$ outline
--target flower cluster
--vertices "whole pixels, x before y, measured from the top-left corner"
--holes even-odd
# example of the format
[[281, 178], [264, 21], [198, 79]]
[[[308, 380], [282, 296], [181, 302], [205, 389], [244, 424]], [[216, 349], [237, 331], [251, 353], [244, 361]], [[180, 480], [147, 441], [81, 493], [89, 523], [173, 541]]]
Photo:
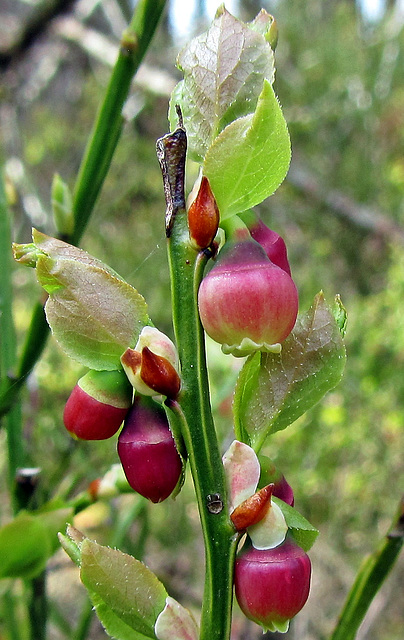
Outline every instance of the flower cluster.
[[[174, 345], [168, 337], [153, 327], [145, 326], [134, 349], [127, 349], [121, 359], [123, 369], [108, 371], [90, 371], [79, 380], [67, 401], [64, 412], [64, 425], [74, 438], [86, 440], [99, 440], [109, 438], [117, 432], [124, 420], [124, 425], [118, 437], [118, 454], [129, 485], [140, 494], [154, 502], [164, 501], [173, 492], [182, 475], [182, 461], [170, 430], [166, 414], [161, 405], [149, 396], [162, 395], [175, 400], [180, 390], [180, 382], [178, 356]], [[133, 393], [134, 388], [137, 393], [133, 402]]]

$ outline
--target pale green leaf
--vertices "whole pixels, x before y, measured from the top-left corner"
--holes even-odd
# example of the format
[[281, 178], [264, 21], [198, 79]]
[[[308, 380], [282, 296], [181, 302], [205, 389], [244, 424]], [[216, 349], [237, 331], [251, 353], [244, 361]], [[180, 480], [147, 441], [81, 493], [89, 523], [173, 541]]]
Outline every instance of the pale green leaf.
[[[180, 104], [183, 114], [185, 127], [187, 131], [190, 157], [198, 161], [202, 160], [213, 140], [224, 127], [235, 119], [254, 112], [264, 79], [274, 82], [274, 61], [273, 52], [264, 35], [234, 17], [223, 8], [218, 14], [208, 31], [193, 39], [178, 55], [178, 65], [184, 74], [184, 81], [175, 89], [171, 104]], [[176, 126], [175, 111], [171, 109], [171, 128]]]
[[154, 626], [158, 616], [164, 608], [167, 594], [163, 585], [157, 578], [144, 564], [132, 557], [119, 551], [102, 546], [86, 538], [81, 545], [81, 578], [84, 584], [90, 592], [94, 592], [116, 616], [132, 629], [146, 637], [155, 638]]
[[36, 268], [38, 281], [50, 295], [45, 307], [47, 320], [55, 338], [66, 353], [85, 366], [98, 370], [112, 370], [120, 367], [120, 357], [126, 348], [134, 346], [144, 325], [149, 322], [146, 302], [142, 296], [111, 269], [82, 250], [34, 231], [33, 237], [35, 243], [42, 253], [37, 258]]
[[205, 159], [203, 170], [209, 181], [217, 202], [222, 220], [230, 216], [246, 210], [258, 204], [274, 192], [284, 179], [289, 167], [291, 155], [290, 141], [286, 123], [281, 108], [271, 85], [268, 81], [264, 81], [264, 86], [254, 113], [234, 121], [225, 128], [210, 147]]
[[33, 578], [43, 570], [52, 551], [45, 525], [40, 519], [25, 512], [21, 512], [11, 521], [0, 528], [0, 578]]
[[235, 393], [234, 408], [236, 437], [241, 438], [240, 434], [248, 434], [249, 441], [255, 450], [259, 450], [266, 438], [272, 433], [285, 428], [318, 402], [327, 392], [336, 386], [341, 379], [345, 364], [346, 354], [339, 327], [331, 310], [320, 293], [307, 313], [299, 318], [293, 331], [282, 345], [281, 354], [265, 353], [258, 353], [247, 359], [238, 380]]
[[89, 592], [89, 595], [97, 615], [107, 634], [112, 638], [119, 640], [147, 640], [151, 637], [141, 633], [132, 628], [116, 615], [112, 609], [106, 605], [104, 601], [95, 592]]

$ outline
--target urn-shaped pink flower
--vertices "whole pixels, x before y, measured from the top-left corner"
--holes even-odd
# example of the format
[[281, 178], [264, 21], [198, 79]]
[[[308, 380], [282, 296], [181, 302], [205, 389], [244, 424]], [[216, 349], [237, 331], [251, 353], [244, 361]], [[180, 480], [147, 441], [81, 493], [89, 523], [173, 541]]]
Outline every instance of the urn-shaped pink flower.
[[182, 471], [182, 462], [169, 427], [165, 412], [157, 402], [145, 397], [136, 397], [134, 404], [125, 421], [124, 426], [118, 437], [118, 453], [128, 482], [133, 489], [143, 496], [155, 503], [163, 501], [172, 493], [180, 478]]
[[203, 280], [199, 288], [198, 299], [200, 318], [206, 332], [217, 342], [221, 344], [224, 352], [239, 356], [247, 355], [256, 350], [280, 352], [282, 343], [290, 333], [295, 323], [298, 310], [298, 295], [296, 287], [290, 275], [284, 270], [270, 261], [263, 248], [255, 241], [249, 238], [238, 242], [228, 241], [221, 251], [215, 265]]
[[282, 544], [272, 549], [258, 550], [252, 546], [242, 550], [235, 563], [235, 591], [238, 604], [245, 615], [268, 630], [286, 632], [290, 620], [302, 609], [309, 595], [311, 571], [311, 562], [305, 551], [298, 546], [292, 539], [287, 538]]
[[116, 433], [123, 421], [132, 403], [133, 389], [123, 371], [90, 371], [80, 379], [71, 392], [64, 409], [63, 420], [66, 428], [74, 438], [86, 440], [100, 440], [109, 438]]

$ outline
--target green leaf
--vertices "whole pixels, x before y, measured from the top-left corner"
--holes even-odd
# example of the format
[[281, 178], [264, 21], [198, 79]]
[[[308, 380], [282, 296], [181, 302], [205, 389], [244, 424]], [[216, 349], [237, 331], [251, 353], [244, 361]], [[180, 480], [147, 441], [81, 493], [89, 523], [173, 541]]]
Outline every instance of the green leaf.
[[65, 529], [67, 522], [73, 517], [73, 508], [69, 507], [62, 507], [53, 509], [50, 503], [46, 508], [36, 513], [35, 517], [44, 525], [46, 533], [48, 537], [50, 549], [52, 554], [57, 550], [59, 546], [58, 533]]
[[133, 629], [114, 613], [112, 609], [106, 605], [104, 601], [95, 593], [89, 592], [90, 598], [94, 606], [97, 615], [106, 632], [109, 636], [118, 640], [147, 640], [149, 637]]
[[37, 260], [36, 268], [38, 281], [50, 295], [45, 307], [46, 317], [55, 338], [68, 355], [89, 368], [99, 370], [112, 370], [120, 368], [120, 357], [127, 347], [134, 346], [144, 325], [149, 322], [146, 302], [142, 296], [111, 269], [85, 252], [73, 246], [34, 231], [33, 236], [35, 244], [41, 252]]
[[218, 206], [222, 220], [230, 216], [246, 210], [258, 204], [274, 192], [284, 179], [289, 167], [291, 155], [290, 141], [286, 123], [279, 103], [269, 81], [265, 82], [254, 113], [230, 123], [215, 140], [209, 149], [204, 162], [203, 171], [208, 178]]
[[319, 531], [314, 527], [293, 507], [272, 495], [273, 502], [277, 504], [282, 511], [291, 534], [299, 546], [306, 552], [312, 547], [319, 533]]
[[265, 37], [264, 33], [257, 30], [255, 21], [253, 28], [238, 20], [222, 7], [208, 31], [193, 39], [178, 55], [178, 65], [184, 74], [184, 80], [174, 91], [171, 102], [170, 119], [172, 131], [176, 125], [175, 104], [180, 104], [187, 132], [190, 157], [201, 162], [215, 137], [233, 120], [254, 112], [264, 79], [274, 82], [274, 61], [273, 52]]
[[115, 615], [127, 626], [146, 637], [155, 638], [154, 627], [157, 617], [164, 608], [167, 594], [163, 585], [157, 578], [145, 565], [134, 558], [119, 551], [102, 546], [86, 538], [81, 544], [81, 579], [90, 593], [95, 593]]
[[46, 530], [45, 524], [37, 517], [30, 515], [25, 512], [21, 512], [15, 519], [3, 526], [0, 530], [0, 578], [32, 578], [39, 574], [44, 568], [48, 559], [52, 552], [49, 537]]
[[339, 327], [330, 308], [325, 301], [322, 292], [315, 297], [313, 304], [307, 313], [299, 318], [293, 331], [283, 344], [281, 354], [265, 353], [258, 353], [248, 358], [239, 376], [235, 390], [234, 409], [236, 438], [240, 439], [246, 433], [253, 448], [258, 451], [268, 436], [276, 431], [284, 429], [318, 402], [326, 393], [337, 385], [342, 376], [345, 364], [346, 354]]

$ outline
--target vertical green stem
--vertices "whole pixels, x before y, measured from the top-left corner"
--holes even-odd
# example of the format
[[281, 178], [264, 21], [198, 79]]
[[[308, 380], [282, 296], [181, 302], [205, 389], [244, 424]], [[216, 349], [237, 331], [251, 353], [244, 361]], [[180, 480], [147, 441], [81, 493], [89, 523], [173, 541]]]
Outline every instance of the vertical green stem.
[[172, 300], [174, 328], [181, 364], [182, 388], [179, 401], [186, 423], [183, 431], [197, 498], [205, 546], [205, 588], [202, 609], [200, 639], [205, 640], [224, 640], [230, 636], [233, 569], [237, 540], [228, 514], [224, 473], [215, 429], [211, 412], [203, 329], [200, 322], [197, 305], [197, 292], [205, 261], [190, 245], [185, 210], [179, 210], [176, 214], [168, 244], [172, 290]]
[[132, 80], [146, 52], [165, 6], [167, 0], [139, 0], [134, 14], [128, 29], [124, 32], [121, 42], [121, 48], [103, 101], [101, 105], [80, 167], [73, 198], [73, 210], [75, 221], [75, 227], [70, 242], [75, 245], [80, 241], [110, 165], [121, 131], [123, 122], [122, 109], [127, 98]]
[[335, 629], [329, 640], [354, 640], [358, 630], [374, 597], [389, 573], [401, 550], [404, 539], [404, 496], [400, 503], [397, 513], [387, 534], [381, 541], [376, 549], [363, 563], [348, 596]]
[[47, 610], [46, 583], [46, 574], [44, 570], [40, 575], [33, 579], [29, 583], [29, 587], [31, 590], [31, 596], [29, 606], [30, 628], [30, 640], [46, 640]]

